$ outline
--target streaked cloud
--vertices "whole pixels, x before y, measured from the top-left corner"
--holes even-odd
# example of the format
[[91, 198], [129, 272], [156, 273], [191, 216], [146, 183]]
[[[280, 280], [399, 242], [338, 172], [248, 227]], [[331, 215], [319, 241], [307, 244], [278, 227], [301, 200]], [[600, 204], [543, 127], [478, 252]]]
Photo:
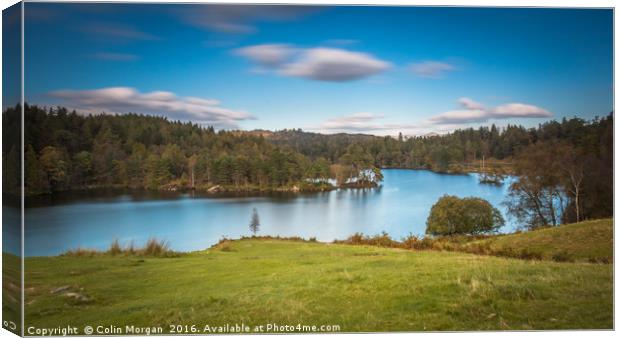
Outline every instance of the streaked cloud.
[[92, 57], [100, 60], [111, 61], [126, 62], [139, 60], [140, 58], [138, 55], [126, 53], [114, 53], [103, 52], [99, 53], [96, 53], [92, 55]]
[[391, 67], [390, 63], [380, 60], [369, 54], [332, 48], [313, 48], [305, 51], [300, 59], [295, 62], [284, 65], [281, 71], [282, 75], [301, 77], [317, 80], [324, 81], [342, 82], [356, 80], [380, 73]]
[[225, 108], [221, 106], [221, 102], [217, 100], [194, 97], [180, 97], [169, 91], [155, 91], [142, 93], [131, 87], [108, 87], [94, 90], [61, 90], [48, 93], [53, 97], [61, 100], [66, 105], [82, 113], [93, 114], [107, 113], [114, 114], [137, 113], [157, 115], [163, 115], [174, 120], [184, 120], [207, 125], [212, 125], [217, 128], [238, 128], [238, 122], [255, 118], [247, 112]]
[[262, 66], [269, 67], [275, 67], [283, 64], [294, 54], [296, 50], [295, 48], [285, 44], [264, 44], [262, 45], [255, 45], [237, 49], [236, 54], [248, 58]]
[[236, 54], [246, 57], [259, 66], [271, 68], [279, 75], [293, 77], [298, 77], [321, 81], [336, 82], [354, 81], [380, 73], [390, 68], [391, 63], [379, 59], [367, 53], [351, 51], [343, 49], [322, 47], [312, 48], [303, 48], [282, 44], [263, 44], [236, 49]]
[[436, 79], [441, 78], [447, 73], [456, 70], [456, 67], [452, 64], [444, 62], [436, 61], [422, 61], [424, 62], [414, 63], [409, 65], [409, 69], [415, 74], [420, 77], [427, 78]]
[[437, 115], [430, 118], [429, 121], [434, 124], [463, 124], [483, 122], [493, 119], [524, 118], [538, 118], [551, 117], [553, 114], [549, 111], [534, 105], [519, 103], [511, 103], [505, 104], [492, 108], [486, 108], [484, 105], [466, 97], [462, 97], [457, 101], [463, 109], [448, 111]]
[[382, 114], [374, 114], [366, 112], [362, 112], [328, 119], [315, 128], [317, 129], [324, 130], [347, 131], [365, 131], [381, 129], [381, 128], [375, 121], [385, 118]]
[[325, 134], [342, 133], [357, 133], [377, 135], [387, 135], [396, 136], [400, 132], [408, 136], [421, 135], [429, 132], [429, 126], [433, 127], [426, 122], [412, 123], [386, 122], [386, 117], [382, 114], [377, 114], [366, 112], [361, 112], [349, 115], [341, 116], [328, 119], [317, 125], [309, 126], [304, 129]]
[[462, 110], [456, 110], [444, 112], [435, 116], [430, 118], [429, 121], [436, 124], [464, 124], [478, 122], [484, 122], [490, 119], [491, 115], [489, 111], [482, 110], [476, 109], [464, 109]]
[[257, 32], [257, 24], [261, 22], [272, 22], [291, 21], [318, 10], [318, 8], [310, 6], [272, 5], [246, 5], [238, 4], [216, 5], [204, 5], [190, 5], [184, 6], [183, 10], [179, 11], [181, 19], [186, 23], [193, 26], [216, 32], [230, 34], [248, 34]]
[[457, 100], [457, 101], [463, 108], [473, 110], [481, 110], [485, 108], [484, 105], [467, 97], [462, 97]]
[[542, 108], [532, 105], [520, 103], [510, 103], [497, 106], [493, 108], [487, 108], [481, 103], [466, 97], [461, 97], [457, 101], [461, 108], [445, 112], [420, 121], [410, 122], [392, 122], [382, 114], [363, 112], [330, 118], [316, 125], [311, 125], [304, 129], [322, 133], [358, 133], [395, 136], [402, 132], [405, 136], [440, 134], [453, 131], [471, 123], [483, 123], [493, 119], [498, 120], [512, 118], [538, 118], [551, 117], [552, 113]]
[[360, 41], [356, 39], [329, 39], [323, 42], [325, 45], [329, 45], [337, 47], [342, 47], [351, 46], [359, 43]]
[[93, 22], [82, 27], [81, 30], [86, 33], [96, 35], [103, 37], [125, 40], [160, 40], [160, 38], [149, 33], [141, 31], [134, 27], [126, 24], [103, 22]]
[[542, 108], [532, 105], [520, 103], [510, 103], [495, 107], [492, 113], [494, 118], [507, 118], [512, 117], [517, 118], [521, 117], [532, 118], [536, 118], [551, 117], [552, 113]]

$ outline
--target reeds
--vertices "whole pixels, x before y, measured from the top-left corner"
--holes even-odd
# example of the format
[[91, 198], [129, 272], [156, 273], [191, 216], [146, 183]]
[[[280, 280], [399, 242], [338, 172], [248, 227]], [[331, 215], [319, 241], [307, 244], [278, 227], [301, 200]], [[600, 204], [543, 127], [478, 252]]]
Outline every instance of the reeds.
[[124, 248], [120, 243], [118, 239], [113, 240], [108, 249], [105, 251], [94, 249], [88, 249], [79, 247], [76, 249], [69, 250], [63, 253], [62, 256], [77, 257], [111, 256], [133, 256], [156, 257], [178, 257], [180, 254], [171, 250], [168, 242], [164, 240], [158, 240], [155, 238], [149, 238], [143, 247], [136, 247], [133, 240], [131, 241]]

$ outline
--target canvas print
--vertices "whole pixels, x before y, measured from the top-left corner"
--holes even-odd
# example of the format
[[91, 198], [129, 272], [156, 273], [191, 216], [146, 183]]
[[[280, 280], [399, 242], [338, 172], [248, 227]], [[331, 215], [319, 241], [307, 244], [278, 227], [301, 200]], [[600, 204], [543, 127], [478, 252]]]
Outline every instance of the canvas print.
[[97, 335], [313, 333], [613, 329], [613, 122], [613, 9], [600, 8], [521, 8], [385, 6], [19, 2], [3, 11], [3, 89], [2, 141], [3, 235], [2, 308], [4, 329], [22, 336]]

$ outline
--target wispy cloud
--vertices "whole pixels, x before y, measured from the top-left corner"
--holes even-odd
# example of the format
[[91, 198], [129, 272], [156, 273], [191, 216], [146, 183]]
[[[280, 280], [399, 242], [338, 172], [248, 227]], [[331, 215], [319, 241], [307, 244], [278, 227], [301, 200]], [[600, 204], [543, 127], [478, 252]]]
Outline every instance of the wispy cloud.
[[126, 40], [160, 40], [160, 38], [149, 33], [141, 31], [129, 25], [116, 23], [105, 22], [94, 22], [81, 27], [81, 30], [86, 33], [104, 37]]
[[139, 60], [140, 58], [138, 55], [125, 53], [114, 53], [103, 52], [99, 53], [96, 53], [92, 55], [92, 57], [100, 60], [109, 61], [126, 62]]
[[276, 67], [281, 65], [288, 61], [292, 55], [296, 52], [296, 48], [285, 44], [265, 44], [261, 45], [255, 45], [237, 49], [236, 54], [250, 59], [261, 66], [268, 67]]
[[308, 126], [306, 129], [312, 131], [329, 134], [336, 133], [358, 133], [378, 135], [390, 135], [394, 136], [401, 132], [406, 135], [419, 135], [429, 132], [428, 127], [430, 126], [427, 122], [413, 123], [385, 122], [386, 118], [383, 114], [377, 114], [366, 112], [362, 112], [349, 115], [336, 117], [328, 119], [317, 125]]
[[462, 97], [457, 100], [457, 101], [463, 108], [473, 110], [481, 110], [485, 108], [484, 105], [467, 97]]
[[133, 88], [127, 87], [109, 87], [92, 90], [61, 90], [48, 93], [53, 97], [61, 100], [66, 105], [83, 113], [98, 114], [102, 113], [121, 114], [132, 112], [137, 113], [163, 115], [176, 120], [185, 120], [221, 128], [238, 128], [238, 122], [254, 118], [247, 112], [224, 108], [218, 100], [193, 97], [178, 97], [175, 93], [164, 91], [157, 91], [142, 93]]
[[318, 10], [318, 8], [310, 6], [254, 5], [244, 5], [228, 4], [226, 5], [192, 5], [184, 6], [183, 10], [179, 12], [182, 20], [191, 25], [220, 33], [233, 34], [247, 34], [257, 32], [256, 24], [262, 22], [291, 21]]
[[291, 77], [298, 77], [321, 81], [336, 82], [343, 82], [357, 80], [383, 72], [391, 67], [390, 63], [379, 59], [370, 54], [342, 49], [321, 47], [313, 48], [303, 48], [282, 44], [265, 44], [245, 47], [236, 50], [236, 54], [246, 57], [261, 67], [271, 68], [278, 74]]
[[457, 101], [461, 108], [442, 113], [423, 120], [411, 122], [392, 122], [382, 114], [364, 112], [330, 118], [318, 124], [308, 126], [304, 129], [312, 131], [329, 134], [334, 133], [360, 133], [378, 135], [387, 135], [394, 136], [402, 133], [407, 136], [448, 133], [471, 123], [482, 123], [494, 119], [498, 120], [512, 118], [536, 118], [551, 117], [552, 113], [542, 108], [532, 105], [517, 103], [510, 103], [491, 108], [487, 108], [482, 104], [466, 97], [461, 97]]
[[434, 124], [463, 124], [483, 122], [493, 119], [524, 118], [538, 118], [551, 117], [552, 113], [540, 107], [528, 104], [520, 103], [511, 103], [505, 104], [492, 108], [487, 108], [483, 105], [467, 97], [458, 98], [458, 102], [463, 109], [459, 109], [445, 112], [432, 117], [428, 120]]
[[361, 112], [353, 114], [328, 119], [314, 128], [317, 129], [324, 130], [347, 131], [364, 131], [382, 129], [375, 121], [385, 118], [382, 114], [374, 114], [366, 112]]
[[422, 61], [424, 62], [414, 63], [409, 65], [409, 69], [415, 74], [420, 77], [427, 78], [436, 79], [441, 78], [447, 73], [456, 70], [456, 67], [452, 64], [444, 62], [436, 61]]
[[359, 43], [360, 41], [356, 39], [329, 39], [324, 41], [324, 44], [338, 47], [342, 47], [351, 46]]

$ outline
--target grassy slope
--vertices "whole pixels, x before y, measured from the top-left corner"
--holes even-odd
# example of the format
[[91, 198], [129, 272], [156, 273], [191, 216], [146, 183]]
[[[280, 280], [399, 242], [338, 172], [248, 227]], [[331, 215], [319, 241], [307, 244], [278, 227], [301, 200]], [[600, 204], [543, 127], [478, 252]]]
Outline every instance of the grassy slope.
[[467, 246], [483, 244], [489, 246], [491, 252], [505, 252], [527, 250], [540, 253], [543, 259], [553, 259], [554, 255], [567, 255], [574, 261], [602, 261], [611, 262], [613, 254], [613, 219], [603, 219], [601, 220], [589, 221], [564, 225], [558, 227], [548, 228], [527, 232], [495, 237], [469, 243]]
[[[546, 261], [529, 261], [454, 252], [410, 251], [374, 247], [268, 240], [244, 240], [231, 243], [231, 252], [212, 249], [175, 258], [95, 257], [89, 258], [71, 257], [27, 258], [26, 324], [38, 326], [128, 324], [139, 325], [244, 323], [250, 325], [271, 323], [288, 324], [338, 324], [345, 331], [506, 329], [612, 328], [613, 264], [561, 263]], [[90, 301], [78, 301], [49, 291], [70, 284], [72, 289], [87, 297]]]

